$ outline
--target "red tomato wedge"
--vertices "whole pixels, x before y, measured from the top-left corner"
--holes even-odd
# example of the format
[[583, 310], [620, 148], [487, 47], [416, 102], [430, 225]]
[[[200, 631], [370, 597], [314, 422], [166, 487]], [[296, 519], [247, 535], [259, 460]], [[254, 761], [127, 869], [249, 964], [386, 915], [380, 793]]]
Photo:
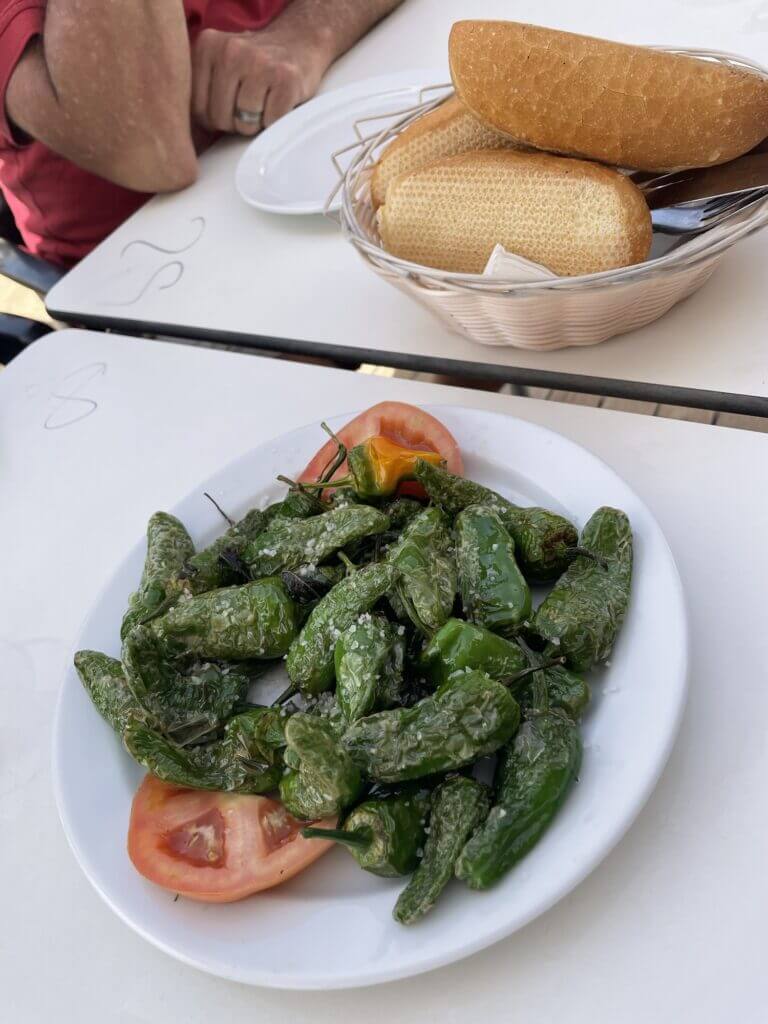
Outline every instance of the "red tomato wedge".
[[[195, 900], [207, 902], [231, 902], [280, 884], [302, 871], [332, 847], [330, 842], [304, 839], [298, 832], [306, 823], [295, 820], [278, 801], [264, 796], [219, 793], [182, 788], [165, 783], [148, 774], [142, 782], [133, 800], [128, 837], [128, 853], [136, 869], [151, 882]], [[320, 821], [321, 826], [334, 827], [335, 821]]]
[[[406, 403], [386, 401], [376, 404], [357, 416], [336, 433], [348, 449], [372, 436], [384, 436], [405, 447], [441, 453], [446, 462], [447, 469], [454, 474], [463, 475], [463, 462], [458, 443], [448, 429], [433, 416], [420, 408]], [[299, 482], [317, 482], [336, 452], [336, 446], [330, 439], [315, 455], [298, 478]], [[399, 493], [423, 496], [424, 492], [420, 485], [414, 482], [407, 482], [401, 485]], [[346, 460], [334, 475], [334, 479], [348, 473]]]

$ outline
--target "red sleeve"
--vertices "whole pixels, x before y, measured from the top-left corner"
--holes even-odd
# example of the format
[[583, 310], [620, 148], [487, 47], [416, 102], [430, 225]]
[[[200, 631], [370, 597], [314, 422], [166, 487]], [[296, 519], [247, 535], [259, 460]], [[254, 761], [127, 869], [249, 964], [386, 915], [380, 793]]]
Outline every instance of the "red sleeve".
[[0, 139], [6, 145], [15, 146], [19, 145], [9, 124], [6, 113], [5, 100], [7, 86], [15, 67], [29, 42], [34, 37], [42, 33], [45, 11], [45, 0], [0, 0]]
[[221, 31], [236, 32], [253, 31], [263, 28], [282, 12], [287, 4], [287, 0], [210, 0], [205, 13], [202, 27], [217, 29]]

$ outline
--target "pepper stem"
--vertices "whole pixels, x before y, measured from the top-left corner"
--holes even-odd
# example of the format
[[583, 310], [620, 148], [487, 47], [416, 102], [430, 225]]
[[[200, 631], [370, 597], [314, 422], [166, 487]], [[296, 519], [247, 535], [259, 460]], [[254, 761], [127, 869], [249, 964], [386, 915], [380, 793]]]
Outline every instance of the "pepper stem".
[[566, 553], [570, 558], [585, 557], [597, 563], [604, 569], [608, 570], [608, 564], [606, 560], [589, 549], [578, 545], [566, 548]]
[[204, 496], [211, 502], [230, 527], [234, 527], [236, 525], [236, 521], [229, 516], [223, 510], [217, 502], [208, 492], [204, 492]]
[[298, 687], [294, 684], [290, 684], [286, 689], [279, 694], [277, 698], [273, 701], [271, 706], [279, 706], [285, 703], [298, 693]]
[[334, 474], [344, 462], [347, 456], [347, 448], [329, 427], [326, 422], [322, 422], [321, 427], [337, 445], [337, 452], [332, 458], [326, 466], [320, 478], [321, 482], [326, 483], [331, 480]]
[[327, 480], [323, 479], [316, 482], [303, 482], [299, 484], [288, 480], [288, 478], [280, 476], [277, 479], [283, 482], [291, 483], [294, 489], [298, 489], [306, 491], [317, 490], [321, 490], [349, 485], [354, 485], [354, 478], [350, 475], [334, 480]]
[[346, 553], [341, 550], [337, 552], [337, 556], [344, 566], [348, 575], [350, 575], [357, 571], [358, 566], [346, 555]]
[[234, 548], [227, 548], [220, 552], [218, 560], [220, 565], [227, 569], [243, 580], [247, 582], [251, 580], [250, 570], [238, 551]]
[[370, 839], [361, 834], [361, 832], [349, 831], [342, 829], [328, 829], [313, 827], [307, 827], [301, 830], [302, 837], [310, 839], [317, 838], [333, 841], [358, 849], [366, 849], [370, 844]]
[[562, 666], [565, 662], [565, 658], [561, 656], [542, 663], [543, 664], [537, 666], [533, 666], [522, 670], [509, 677], [504, 683], [504, 685], [511, 686], [515, 685], [522, 680], [527, 678], [538, 671], [542, 671], [553, 667]]
[[541, 660], [531, 649], [523, 638], [519, 636], [515, 639], [524, 652], [530, 664], [532, 673], [532, 704], [535, 711], [546, 712], [549, 708], [548, 689]]

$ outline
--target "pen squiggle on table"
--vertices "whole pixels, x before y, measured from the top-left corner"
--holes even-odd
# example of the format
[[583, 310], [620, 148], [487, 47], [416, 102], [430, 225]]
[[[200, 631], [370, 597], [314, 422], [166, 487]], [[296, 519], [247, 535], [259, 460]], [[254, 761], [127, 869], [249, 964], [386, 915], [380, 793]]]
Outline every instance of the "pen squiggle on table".
[[206, 225], [205, 217], [198, 216], [190, 219], [190, 224], [198, 224], [198, 230], [196, 235], [192, 241], [179, 248], [166, 248], [155, 243], [142, 239], [135, 239], [127, 243], [120, 252], [121, 259], [134, 246], [145, 246], [150, 249], [157, 252], [169, 255], [178, 255], [187, 251], [193, 247], [200, 239], [205, 231]]
[[174, 279], [166, 284], [159, 285], [158, 290], [165, 290], [174, 286], [182, 278], [184, 271], [184, 264], [178, 260], [174, 260], [160, 266], [150, 277], [134, 297], [128, 300], [108, 302], [108, 305], [115, 306], [126, 306], [134, 304], [142, 298], [162, 272], [173, 267], [177, 268], [177, 273]]
[[[58, 430], [81, 421], [94, 413], [98, 408], [98, 402], [93, 398], [78, 394], [79, 390], [107, 372], [107, 364], [103, 362], [95, 362], [82, 367], [68, 374], [56, 385], [56, 389], [50, 392], [49, 397], [57, 401], [55, 408], [44, 420], [43, 428], [47, 430]], [[62, 386], [73, 379], [77, 378], [73, 386], [68, 390]], [[82, 374], [89, 374], [83, 378]]]
[[[184, 245], [178, 248], [170, 248], [145, 239], [134, 239], [127, 243], [120, 252], [121, 259], [134, 247], [144, 246], [151, 251], [166, 255], [179, 255], [192, 249], [201, 239], [206, 229], [206, 219], [200, 215], [190, 219], [190, 224], [196, 226], [195, 236]], [[181, 279], [185, 270], [185, 265], [181, 260], [175, 259], [162, 264], [154, 270], [148, 279], [133, 298], [125, 300], [110, 301], [105, 304], [112, 306], [129, 306], [134, 304], [142, 298], [156, 282], [162, 273], [171, 268], [175, 269], [175, 277], [166, 283], [158, 285], [158, 290], [166, 290], [175, 286]]]

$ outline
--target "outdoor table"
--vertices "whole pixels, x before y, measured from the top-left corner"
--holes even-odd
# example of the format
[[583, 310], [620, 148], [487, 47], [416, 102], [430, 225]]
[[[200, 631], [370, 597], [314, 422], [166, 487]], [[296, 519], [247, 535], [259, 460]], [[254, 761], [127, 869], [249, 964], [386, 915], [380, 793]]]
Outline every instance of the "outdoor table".
[[[768, 360], [763, 332], [768, 315], [768, 233], [739, 243], [703, 289], [654, 324], [594, 347], [539, 352], [477, 344], [453, 332], [410, 298], [379, 278], [341, 237], [336, 224], [320, 216], [294, 217], [263, 213], [244, 204], [234, 188], [235, 167], [249, 142], [235, 139], [220, 142], [200, 160], [200, 179], [186, 191], [152, 199], [52, 289], [46, 302], [52, 315], [67, 322], [134, 333], [163, 334], [325, 357], [345, 364], [371, 362], [413, 371], [427, 371], [739, 413], [768, 415]], [[408, 0], [331, 69], [322, 86], [325, 91], [368, 76], [414, 68], [435, 68], [434, 82], [447, 81], [447, 37], [452, 22], [465, 16], [512, 18], [629, 42], [708, 47], [765, 60], [764, 16], [734, 4], [670, 4], [663, 0], [598, 4], [583, 0], [509, 4], [504, 0]]]
[[[4, 583], [0, 597], [0, 792], [2, 907], [0, 986], [3, 1019], [26, 1024], [60, 1021], [87, 1024], [253, 1023], [290, 1024], [476, 1022], [671, 1024], [762, 1021], [768, 993], [764, 960], [768, 831], [765, 826], [765, 779], [768, 774], [765, 600], [768, 505], [764, 472], [768, 443], [764, 434], [488, 393], [84, 331], [66, 331], [38, 341], [0, 373], [0, 429], [3, 440], [3, 500], [0, 504], [0, 557]], [[658, 786], [625, 839], [573, 893], [522, 931], [467, 960], [422, 976], [368, 990], [308, 993], [249, 988], [202, 974], [159, 952], [122, 924], [91, 887], [70, 853], [54, 807], [51, 772], [51, 727], [57, 696], [82, 621], [125, 553], [139, 539], [150, 512], [169, 507], [228, 461], [294, 427], [386, 399], [496, 410], [548, 426], [593, 450], [627, 479], [659, 520], [678, 564], [688, 605], [691, 651], [689, 700], [676, 746]]]

